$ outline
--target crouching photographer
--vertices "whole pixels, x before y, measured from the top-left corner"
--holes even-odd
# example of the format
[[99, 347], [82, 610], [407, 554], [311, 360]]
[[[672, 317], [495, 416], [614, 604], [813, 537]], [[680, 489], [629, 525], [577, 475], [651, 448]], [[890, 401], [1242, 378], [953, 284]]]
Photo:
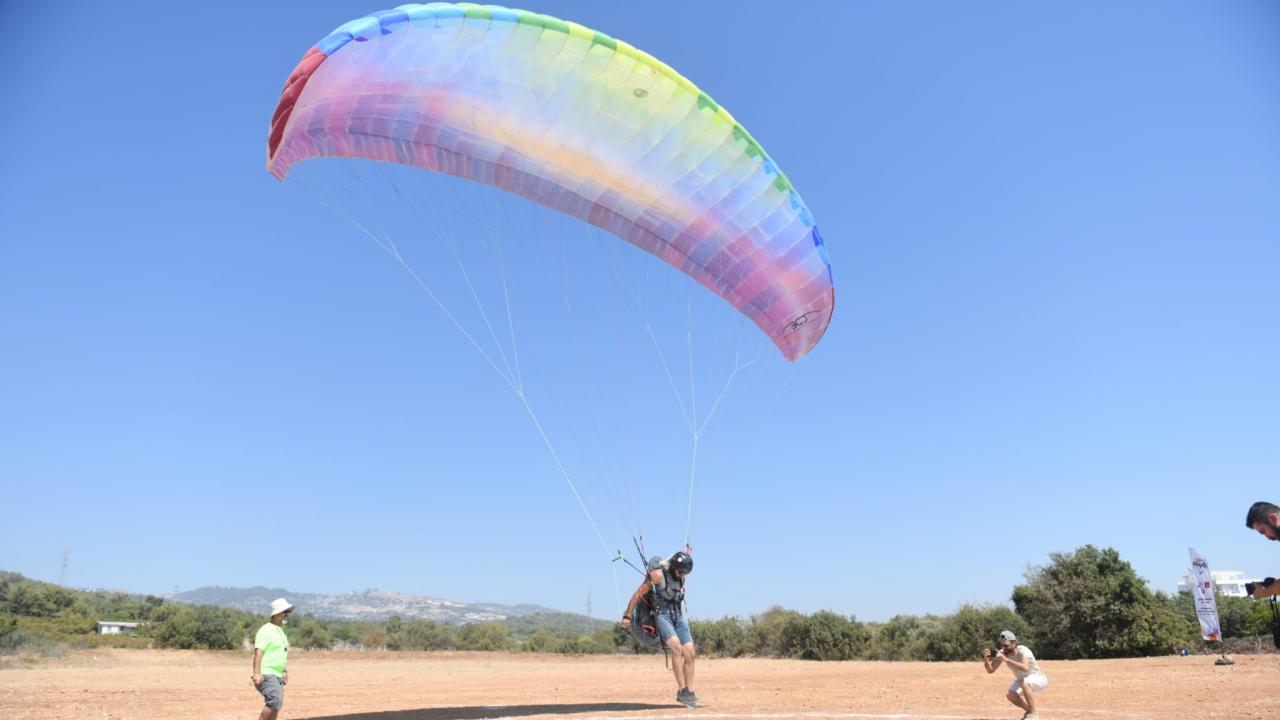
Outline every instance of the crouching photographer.
[[992, 674], [1001, 663], [1007, 665], [1015, 676], [1015, 681], [1009, 686], [1006, 698], [1014, 705], [1025, 711], [1023, 720], [1038, 720], [1037, 703], [1037, 695], [1048, 687], [1048, 677], [1042, 672], [1034, 655], [1029, 648], [1019, 645], [1016, 637], [1013, 632], [1006, 630], [999, 633], [996, 650], [984, 649], [982, 653], [985, 671]]

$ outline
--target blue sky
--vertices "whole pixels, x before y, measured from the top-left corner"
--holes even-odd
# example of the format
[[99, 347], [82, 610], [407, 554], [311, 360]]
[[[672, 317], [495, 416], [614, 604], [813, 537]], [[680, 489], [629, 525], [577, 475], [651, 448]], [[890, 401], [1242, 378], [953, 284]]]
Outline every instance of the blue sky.
[[[1280, 8], [1271, 2], [1161, 3], [861, 2], [782, 12], [773, 3], [544, 3], [532, 7], [618, 36], [670, 63], [729, 109], [785, 169], [816, 217], [830, 250], [839, 301], [832, 327], [814, 353], [793, 367], [769, 366], [769, 403], [743, 402], [718, 425], [693, 511], [697, 566], [690, 601], [695, 617], [753, 613], [773, 604], [883, 619], [897, 613], [947, 612], [964, 602], [1004, 602], [1026, 568], [1087, 543], [1116, 547], [1156, 589], [1173, 589], [1193, 545], [1217, 568], [1280, 575], [1280, 553], [1242, 526], [1248, 504], [1275, 497], [1280, 463], [1280, 84]], [[174, 14], [148, 5], [4, 3], [5, 27], [23, 28], [0, 48], [0, 76], [9, 96], [0, 119], [0, 442], [0, 568], [57, 581], [64, 548], [70, 548], [69, 584], [163, 593], [213, 584], [334, 592], [373, 587], [463, 600], [538, 604], [612, 615], [616, 585], [609, 561], [522, 408], [397, 265], [293, 184], [276, 182], [263, 168], [267, 124], [284, 80], [304, 51], [340, 23], [383, 7], [349, 2], [191, 5]], [[585, 444], [597, 450], [632, 436], [631, 455], [603, 461], [663, 490], [628, 510], [665, 553], [682, 541], [686, 453], [664, 415], [634, 433], [598, 427]], [[607, 482], [586, 478], [582, 489], [614, 545]], [[582, 418], [617, 417], [607, 397], [644, 397], [643, 389], [608, 387], [594, 406], [572, 405]], [[544, 324], [532, 316], [519, 329], [534, 344]], [[718, 348], [715, 318], [700, 338]], [[594, 379], [617, 384], [607, 362]], [[634, 576], [617, 574], [624, 596]]]

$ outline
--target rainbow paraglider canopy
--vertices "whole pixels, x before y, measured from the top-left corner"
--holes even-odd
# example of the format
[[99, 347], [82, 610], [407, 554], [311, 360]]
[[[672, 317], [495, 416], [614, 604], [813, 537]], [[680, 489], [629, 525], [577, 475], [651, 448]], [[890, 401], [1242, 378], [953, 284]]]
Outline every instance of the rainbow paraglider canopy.
[[835, 301], [829, 259], [812, 216], [791, 183], [761, 146], [727, 111], [671, 67], [618, 39], [551, 16], [487, 5], [430, 3], [375, 13], [340, 26], [309, 50], [289, 77], [272, 120], [266, 167], [282, 180], [294, 164], [312, 157], [349, 157], [409, 165], [498, 187], [599, 227], [669, 263], [730, 303], [761, 328], [789, 361], [802, 357], [819, 342], [830, 321]]

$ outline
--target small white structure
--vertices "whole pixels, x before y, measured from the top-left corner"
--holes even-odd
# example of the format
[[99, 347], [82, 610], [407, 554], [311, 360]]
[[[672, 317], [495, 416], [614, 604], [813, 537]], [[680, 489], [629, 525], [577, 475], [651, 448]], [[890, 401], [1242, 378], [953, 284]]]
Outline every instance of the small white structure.
[[97, 621], [95, 632], [102, 635], [117, 634], [124, 634], [129, 635], [136, 634], [139, 623], [134, 622]]
[[[1245, 582], [1259, 582], [1258, 578], [1246, 578], [1243, 572], [1237, 571], [1211, 571], [1211, 577], [1219, 595], [1233, 597], [1246, 597]], [[1177, 587], [1179, 592], [1190, 592], [1194, 582], [1189, 574], [1179, 582]]]

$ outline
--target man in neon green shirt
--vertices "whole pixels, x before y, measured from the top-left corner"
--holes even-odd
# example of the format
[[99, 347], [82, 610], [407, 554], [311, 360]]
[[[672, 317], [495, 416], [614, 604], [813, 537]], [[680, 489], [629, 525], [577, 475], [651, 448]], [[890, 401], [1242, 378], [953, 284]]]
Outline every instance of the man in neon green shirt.
[[294, 606], [282, 597], [271, 602], [271, 621], [263, 625], [255, 635], [252, 683], [264, 697], [265, 705], [258, 720], [276, 720], [283, 703], [284, 685], [288, 684], [286, 667], [288, 648], [288, 640], [283, 628]]

